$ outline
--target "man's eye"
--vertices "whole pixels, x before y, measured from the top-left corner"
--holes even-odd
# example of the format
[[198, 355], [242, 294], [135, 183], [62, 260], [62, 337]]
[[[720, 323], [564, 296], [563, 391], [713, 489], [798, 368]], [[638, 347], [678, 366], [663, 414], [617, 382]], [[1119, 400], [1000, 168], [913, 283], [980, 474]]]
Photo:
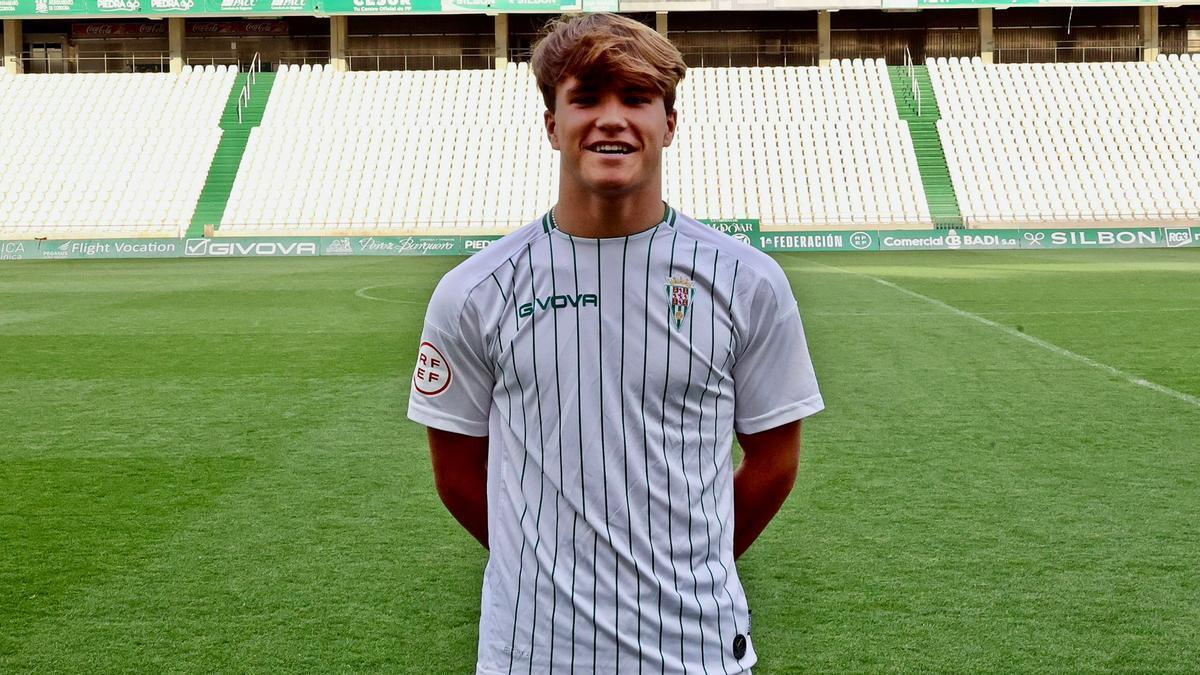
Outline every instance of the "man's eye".
[[581, 96], [573, 99], [572, 102], [577, 105], [593, 105], [595, 102], [595, 97], [589, 96]]
[[631, 96], [626, 98], [626, 102], [631, 105], [644, 105], [649, 103], [649, 98], [644, 96]]

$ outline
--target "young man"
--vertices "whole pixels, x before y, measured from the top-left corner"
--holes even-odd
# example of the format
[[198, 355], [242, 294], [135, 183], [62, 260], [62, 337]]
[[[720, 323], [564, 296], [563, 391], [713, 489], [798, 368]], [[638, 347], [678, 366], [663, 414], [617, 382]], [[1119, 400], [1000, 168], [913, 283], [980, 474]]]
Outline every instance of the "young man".
[[[410, 399], [409, 418], [427, 425], [437, 488], [449, 511], [491, 552], [484, 578], [477, 673], [746, 672], [755, 662], [747, 602], [733, 563], [771, 520], [793, 486], [800, 455], [800, 419], [823, 409], [795, 301], [783, 271], [767, 256], [677, 212], [662, 202], [662, 152], [676, 133], [675, 91], [686, 70], [677, 50], [663, 37], [629, 18], [600, 14], [556, 21], [534, 51], [532, 66], [546, 103], [545, 126], [550, 144], [561, 153], [559, 200], [550, 212], [466, 261], [444, 277], [430, 302]], [[735, 430], [746, 454], [736, 473], [731, 466], [731, 439]]]

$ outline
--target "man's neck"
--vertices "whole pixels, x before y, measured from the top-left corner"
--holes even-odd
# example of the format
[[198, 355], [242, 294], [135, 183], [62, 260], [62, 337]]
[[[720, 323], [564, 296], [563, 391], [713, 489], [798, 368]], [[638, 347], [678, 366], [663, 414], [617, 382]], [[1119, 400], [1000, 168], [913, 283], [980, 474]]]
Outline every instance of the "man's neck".
[[652, 228], [662, 221], [665, 209], [660, 190], [614, 197], [597, 195], [593, 193], [570, 194], [565, 190], [560, 190], [559, 199], [553, 210], [556, 227], [569, 235], [586, 238], [606, 238], [627, 236]]

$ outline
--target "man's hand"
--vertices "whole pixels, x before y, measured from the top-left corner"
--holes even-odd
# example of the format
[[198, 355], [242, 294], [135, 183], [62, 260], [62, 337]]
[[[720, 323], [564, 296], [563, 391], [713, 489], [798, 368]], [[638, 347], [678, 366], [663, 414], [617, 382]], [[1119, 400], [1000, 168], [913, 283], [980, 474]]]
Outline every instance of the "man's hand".
[[794, 486], [798, 470], [801, 452], [801, 421], [797, 421], [754, 434], [738, 434], [738, 440], [744, 452], [743, 460], [734, 475], [734, 557], [740, 557], [758, 537], [778, 511]]
[[488, 549], [487, 504], [487, 464], [488, 438], [469, 436], [428, 427], [428, 436], [435, 482], [440, 498], [451, 513], [484, 547]]

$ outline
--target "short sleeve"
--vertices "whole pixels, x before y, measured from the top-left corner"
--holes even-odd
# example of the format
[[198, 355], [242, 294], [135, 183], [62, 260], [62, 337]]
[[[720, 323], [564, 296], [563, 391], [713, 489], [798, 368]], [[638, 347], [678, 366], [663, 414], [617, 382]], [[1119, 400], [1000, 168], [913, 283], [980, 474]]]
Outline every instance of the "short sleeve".
[[759, 433], [814, 414], [824, 408], [811, 360], [799, 312], [787, 282], [764, 286], [758, 296], [752, 321], [733, 370], [735, 394], [735, 430], [739, 433]]
[[408, 410], [409, 419], [429, 427], [476, 437], [488, 436], [488, 421], [494, 378], [480, 339], [472, 335], [479, 332], [462, 308], [463, 300], [453, 285], [444, 279], [435, 292], [428, 308], [412, 377]]

